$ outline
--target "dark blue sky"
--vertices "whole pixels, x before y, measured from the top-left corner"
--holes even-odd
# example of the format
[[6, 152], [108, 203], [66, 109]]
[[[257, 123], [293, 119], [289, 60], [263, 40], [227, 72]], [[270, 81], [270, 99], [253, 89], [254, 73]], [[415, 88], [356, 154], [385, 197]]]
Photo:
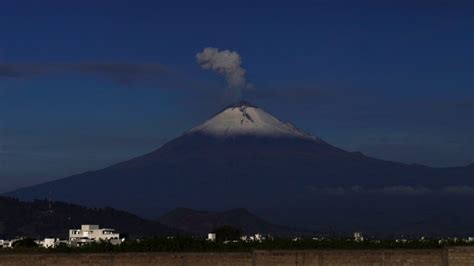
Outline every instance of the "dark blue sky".
[[474, 5], [472, 1], [309, 1], [289, 6], [290, 1], [248, 2], [242, 1], [226, 6], [220, 1], [175, 1], [171, 4], [157, 1], [2, 1], [0, 18], [0, 192], [88, 170], [96, 169], [152, 150], [201, 122], [234, 99], [221, 75], [200, 69], [194, 56], [206, 46], [237, 51], [242, 58], [248, 81], [255, 85], [255, 91], [245, 92], [242, 96], [283, 120], [287, 120], [339, 147], [384, 159], [438, 166], [463, 165], [474, 162]]

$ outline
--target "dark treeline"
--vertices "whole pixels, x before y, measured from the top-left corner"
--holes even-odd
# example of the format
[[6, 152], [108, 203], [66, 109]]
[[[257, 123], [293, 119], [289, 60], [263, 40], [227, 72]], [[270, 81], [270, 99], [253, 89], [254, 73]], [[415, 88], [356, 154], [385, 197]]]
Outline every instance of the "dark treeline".
[[296, 241], [289, 239], [277, 239], [251, 242], [239, 241], [222, 242], [220, 241], [213, 242], [202, 239], [190, 237], [175, 237], [173, 238], [154, 238], [124, 242], [120, 245], [115, 245], [105, 242], [100, 242], [94, 243], [80, 247], [72, 247], [65, 245], [61, 245], [53, 249], [45, 249], [37, 247], [26, 247], [0, 250], [0, 253], [19, 252], [250, 252], [256, 250], [299, 250], [322, 249], [433, 249], [451, 246], [474, 245], [474, 243], [447, 241], [441, 243], [437, 240], [410, 240], [406, 242], [398, 242], [394, 240], [370, 241], [355, 242], [355, 241], [343, 239], [325, 239], [321, 240], [303, 239]]

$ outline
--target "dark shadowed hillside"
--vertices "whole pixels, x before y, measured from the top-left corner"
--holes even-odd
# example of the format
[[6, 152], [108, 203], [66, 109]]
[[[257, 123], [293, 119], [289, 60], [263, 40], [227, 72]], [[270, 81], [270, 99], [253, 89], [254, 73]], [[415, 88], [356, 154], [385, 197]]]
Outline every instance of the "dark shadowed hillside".
[[118, 232], [128, 234], [129, 237], [140, 237], [157, 235], [158, 236], [173, 234], [179, 232], [169, 228], [157, 222], [143, 219], [129, 213], [110, 208], [96, 209], [87, 208], [76, 205], [59, 202], [52, 202], [45, 200], [37, 200], [30, 202], [24, 202], [16, 199], [4, 197], [0, 197], [0, 238], [12, 238], [18, 236], [25, 236], [37, 238], [52, 236], [56, 237], [67, 238], [69, 229], [75, 228], [79, 228], [81, 224], [88, 224], [86, 223], [98, 224], [102, 227], [113, 228], [118, 230]]
[[253, 234], [257, 233], [266, 234], [271, 234], [277, 236], [284, 236], [307, 235], [312, 233], [310, 231], [298, 230], [293, 228], [272, 224], [242, 208], [219, 212], [201, 211], [185, 208], [178, 208], [162, 216], [158, 220], [159, 222], [165, 225], [189, 232], [202, 235], [224, 225], [231, 225], [240, 229], [246, 234]]

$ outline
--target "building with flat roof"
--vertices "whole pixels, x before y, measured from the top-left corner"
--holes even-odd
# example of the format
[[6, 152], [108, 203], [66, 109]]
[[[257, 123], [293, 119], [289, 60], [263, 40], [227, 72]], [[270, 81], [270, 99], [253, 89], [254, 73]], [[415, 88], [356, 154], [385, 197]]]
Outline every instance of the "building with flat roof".
[[115, 232], [115, 229], [105, 228], [99, 228], [99, 225], [81, 225], [81, 229], [69, 229], [69, 240], [72, 245], [80, 246], [81, 245], [94, 242], [107, 241], [113, 244], [119, 244], [123, 241], [120, 238], [120, 234]]
[[0, 248], [11, 248], [12, 246], [12, 241], [10, 240], [0, 240]]

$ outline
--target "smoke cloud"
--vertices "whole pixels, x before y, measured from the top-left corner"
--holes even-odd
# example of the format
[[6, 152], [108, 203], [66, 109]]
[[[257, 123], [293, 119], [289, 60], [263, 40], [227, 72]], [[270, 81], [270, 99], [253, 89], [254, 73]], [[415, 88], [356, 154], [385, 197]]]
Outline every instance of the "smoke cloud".
[[223, 50], [219, 51], [219, 48], [208, 47], [203, 49], [203, 51], [196, 54], [197, 63], [204, 69], [211, 70], [223, 75], [225, 77], [229, 87], [233, 88], [242, 89], [252, 89], [254, 85], [247, 83], [245, 75], [246, 75], [246, 70], [241, 67], [242, 61], [240, 56], [237, 52], [228, 50]]

